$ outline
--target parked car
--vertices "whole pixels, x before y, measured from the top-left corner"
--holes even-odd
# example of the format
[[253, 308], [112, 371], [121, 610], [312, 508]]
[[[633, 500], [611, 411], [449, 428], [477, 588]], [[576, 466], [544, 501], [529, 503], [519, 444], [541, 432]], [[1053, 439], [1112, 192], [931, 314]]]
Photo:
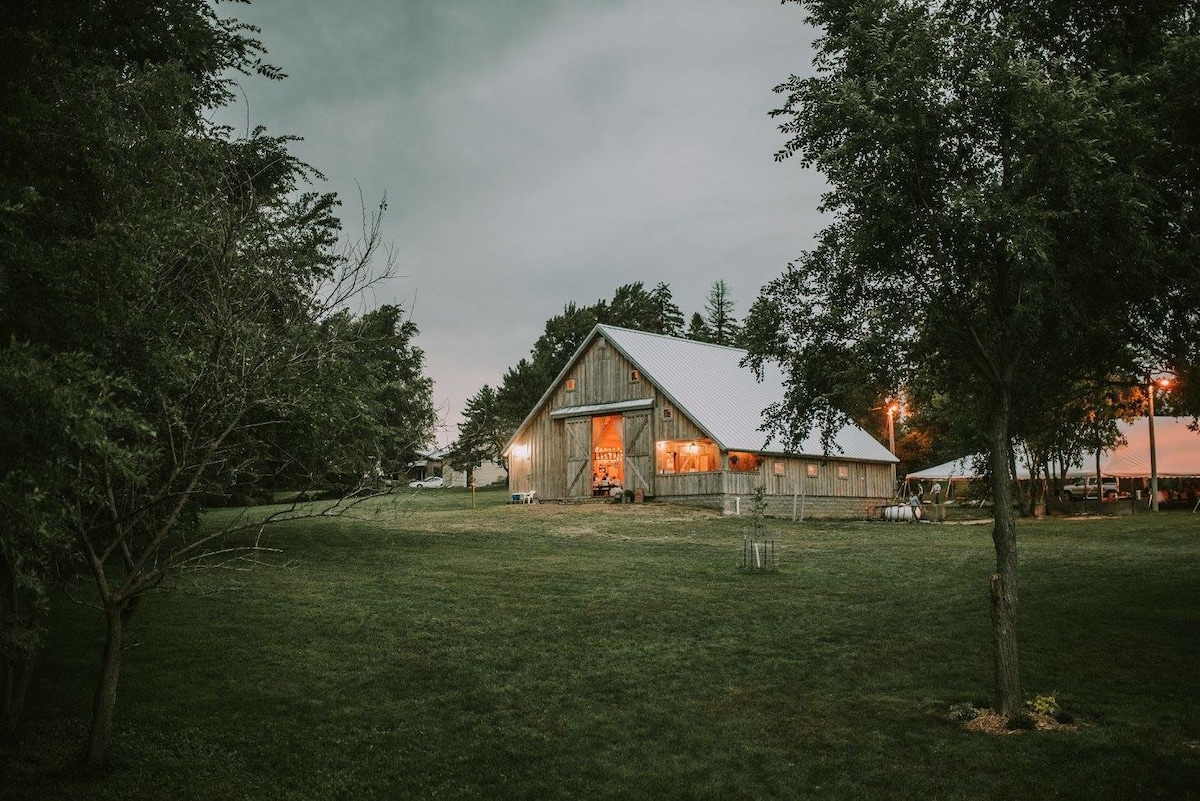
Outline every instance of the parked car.
[[408, 486], [412, 488], [442, 488], [444, 485], [444, 481], [442, 477], [436, 476], [432, 476], [424, 479], [410, 482]]
[[[1063, 487], [1063, 494], [1073, 501], [1096, 498], [1096, 476], [1087, 476], [1089, 477], [1076, 479], [1073, 483]], [[1118, 498], [1118, 486], [1115, 479], [1105, 478], [1102, 485], [1105, 498]]]

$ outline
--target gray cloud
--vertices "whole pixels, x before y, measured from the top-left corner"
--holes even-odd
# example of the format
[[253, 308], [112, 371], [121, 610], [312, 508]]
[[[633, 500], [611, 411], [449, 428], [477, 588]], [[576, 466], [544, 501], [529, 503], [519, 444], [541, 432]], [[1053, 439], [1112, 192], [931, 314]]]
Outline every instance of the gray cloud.
[[311, 0], [262, 0], [249, 7], [224, 5], [221, 9], [260, 26], [272, 61], [290, 75], [286, 81], [242, 80], [246, 103], [219, 113], [219, 120], [304, 136], [295, 151], [327, 175], [327, 188], [343, 195], [348, 228], [357, 224], [359, 185], [370, 205], [386, 191], [390, 200], [384, 231], [396, 250], [400, 276], [377, 290], [376, 300], [411, 305], [438, 394], [454, 421], [466, 398], [527, 354], [544, 323], [568, 301], [592, 303], [627, 281], [668, 282], [686, 313], [700, 308], [714, 279], [730, 283], [739, 315], [747, 310], [760, 287], [809, 244], [821, 221], [815, 210], [823, 184], [820, 176], [771, 160], [783, 139], [766, 113], [779, 103], [771, 88], [790, 74], [808, 70], [812, 34], [799, 9], [770, 1], [667, 0], [597, 3], [584, 0], [318, 3]]

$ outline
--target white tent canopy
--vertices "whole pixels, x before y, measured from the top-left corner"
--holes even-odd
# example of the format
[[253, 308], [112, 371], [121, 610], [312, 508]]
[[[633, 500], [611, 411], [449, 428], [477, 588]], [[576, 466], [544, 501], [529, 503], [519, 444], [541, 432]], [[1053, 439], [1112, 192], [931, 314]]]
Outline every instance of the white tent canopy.
[[973, 465], [974, 457], [967, 456], [919, 471], [907, 473], [906, 480], [935, 481], [949, 481], [953, 479], [965, 479], [978, 477]]
[[[907, 474], [906, 479], [923, 481], [934, 480], [939, 481], [962, 480], [980, 478], [983, 474], [975, 469], [974, 464], [979, 456], [966, 456], [945, 463]], [[1084, 458], [1082, 467], [1069, 467], [1064, 476], [1073, 478], [1094, 473], [1095, 453], [1087, 453]], [[1022, 480], [1030, 480], [1032, 471], [1022, 455], [1016, 455], [1017, 479]]]
[[[1200, 477], [1200, 434], [1187, 428], [1193, 419], [1189, 417], [1156, 417], [1154, 418], [1156, 467], [1158, 477]], [[1121, 427], [1126, 443], [1117, 447], [1101, 466], [1101, 472], [1105, 475], [1117, 477], [1150, 477], [1149, 418], [1140, 418], [1131, 425]]]
[[[1155, 450], [1158, 476], [1163, 477], [1200, 476], [1200, 434], [1187, 428], [1192, 418], [1155, 416]], [[1102, 475], [1117, 477], [1150, 477], [1148, 419], [1143, 417], [1130, 424], [1120, 423], [1120, 430], [1125, 442], [1112, 450], [1101, 466]], [[908, 474], [906, 479], [926, 481], [930, 480], [943, 481], [978, 478], [982, 476], [973, 467], [977, 457], [968, 456]], [[1064, 475], [1069, 478], [1094, 475], [1096, 460], [1094, 452], [1083, 456], [1081, 466], [1068, 468]], [[1029, 480], [1031, 471], [1022, 456], [1017, 455], [1017, 477], [1022, 480]]]

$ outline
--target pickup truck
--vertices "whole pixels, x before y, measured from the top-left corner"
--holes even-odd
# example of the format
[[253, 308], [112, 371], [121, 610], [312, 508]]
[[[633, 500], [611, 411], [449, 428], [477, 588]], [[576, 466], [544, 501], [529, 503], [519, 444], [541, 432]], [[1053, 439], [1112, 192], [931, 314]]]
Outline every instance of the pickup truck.
[[[1076, 479], [1072, 484], [1065, 485], [1062, 490], [1063, 494], [1071, 500], [1075, 501], [1096, 497], [1096, 476], [1087, 476], [1089, 477]], [[1102, 486], [1104, 498], [1116, 498], [1118, 494], [1118, 486], [1115, 479], [1104, 478]]]

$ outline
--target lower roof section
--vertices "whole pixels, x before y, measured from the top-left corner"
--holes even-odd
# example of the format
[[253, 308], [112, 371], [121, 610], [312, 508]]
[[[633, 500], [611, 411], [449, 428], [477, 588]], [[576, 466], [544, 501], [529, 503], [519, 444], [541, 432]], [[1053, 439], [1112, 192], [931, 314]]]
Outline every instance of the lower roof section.
[[651, 408], [654, 402], [652, 397], [632, 400], [608, 403], [556, 408], [550, 412], [550, 418], [557, 418], [598, 415]]

